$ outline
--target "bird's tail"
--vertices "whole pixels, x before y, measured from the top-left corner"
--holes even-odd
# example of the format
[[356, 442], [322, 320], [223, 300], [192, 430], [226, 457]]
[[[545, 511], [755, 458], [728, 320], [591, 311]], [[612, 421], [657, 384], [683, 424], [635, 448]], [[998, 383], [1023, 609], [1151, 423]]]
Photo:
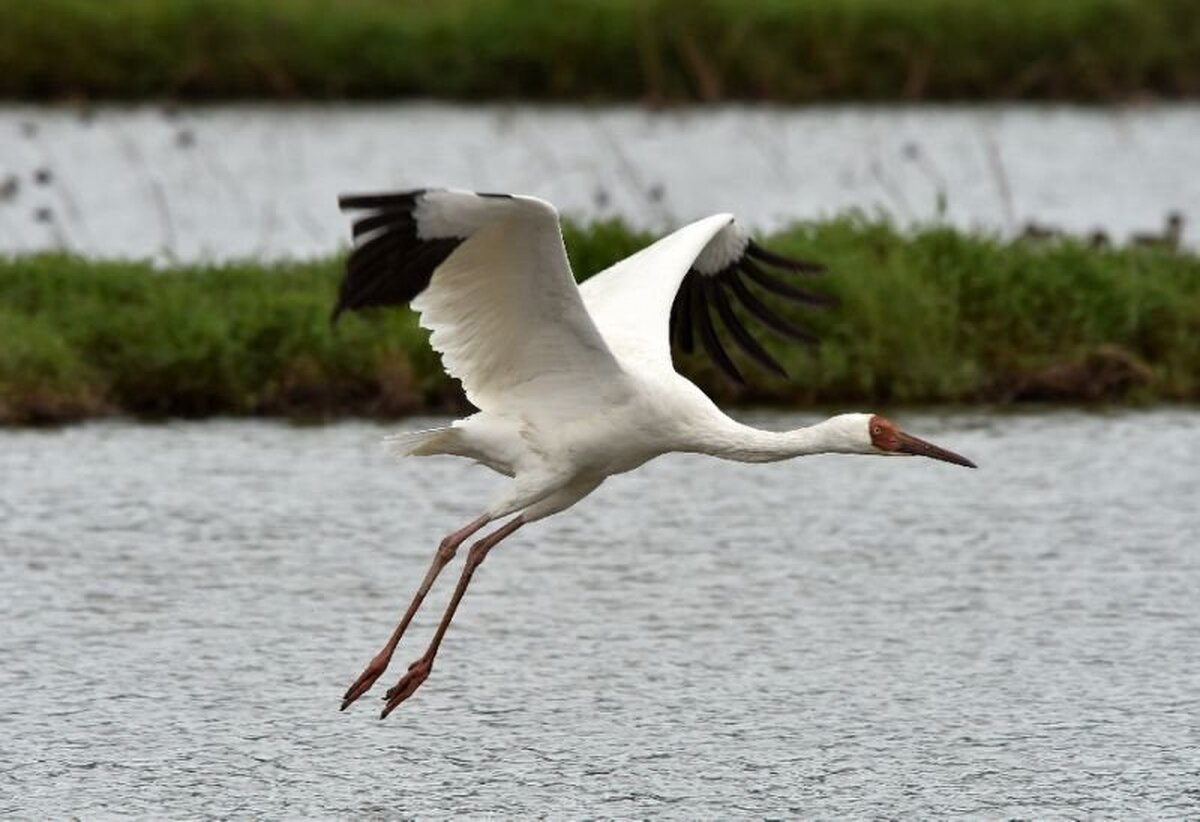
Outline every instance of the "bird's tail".
[[385, 437], [384, 446], [388, 453], [396, 457], [419, 456], [452, 453], [448, 447], [457, 433], [453, 427], [445, 427], [402, 433]]

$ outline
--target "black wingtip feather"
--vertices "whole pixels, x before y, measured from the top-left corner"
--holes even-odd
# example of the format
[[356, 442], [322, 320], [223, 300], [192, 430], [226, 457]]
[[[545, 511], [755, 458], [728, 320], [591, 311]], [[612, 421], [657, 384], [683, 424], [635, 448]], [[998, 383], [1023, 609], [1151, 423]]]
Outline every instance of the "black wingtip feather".
[[[825, 265], [811, 261], [792, 259], [768, 250], [749, 239], [742, 253], [719, 271], [702, 274], [694, 268], [688, 271], [680, 285], [671, 308], [668, 337], [685, 353], [692, 354], [697, 338], [705, 352], [724, 375], [739, 385], [745, 385], [745, 381], [723, 344], [719, 331], [721, 326], [740, 350], [763, 368], [785, 379], [788, 373], [741, 321], [743, 317], [753, 317], [774, 333], [812, 349], [820, 345], [816, 336], [778, 313], [748, 287], [747, 281], [776, 296], [812, 307], [823, 308], [837, 306], [840, 302], [834, 297], [794, 286], [780, 278], [783, 272], [817, 274], [825, 271]], [[734, 311], [733, 300], [741, 303], [745, 313]], [[717, 317], [711, 317], [710, 306], [716, 307]]]
[[393, 209], [374, 211], [368, 216], [352, 221], [352, 236], [356, 242], [363, 236], [373, 231], [387, 227], [399, 219], [403, 219], [408, 212], [403, 210]]
[[738, 266], [741, 272], [764, 289], [777, 295], [797, 302], [816, 307], [828, 307], [836, 304], [836, 300], [826, 295], [793, 286], [770, 276], [749, 259], [742, 258]]
[[353, 222], [353, 234], [356, 244], [348, 257], [336, 304], [329, 320], [335, 324], [342, 312], [408, 303], [427, 287], [434, 272], [461, 243], [461, 238], [422, 239], [419, 235], [414, 210], [419, 197], [428, 190], [422, 189], [398, 193], [343, 195], [338, 202], [343, 210], [360, 210], [368, 212]]
[[699, 287], [692, 289], [691, 303], [692, 313], [699, 332], [701, 343], [720, 371], [738, 386], [745, 386], [745, 380], [722, 346], [713, 326], [706, 299], [711, 284], [702, 280]]
[[763, 367], [780, 377], [786, 378], [788, 375], [786, 371], [749, 332], [737, 317], [724, 290], [724, 286], [718, 283], [713, 283], [706, 286], [706, 293], [710, 302], [716, 307], [719, 316], [730, 335], [743, 351]]
[[402, 192], [359, 194], [344, 194], [339, 196], [338, 201], [340, 210], [344, 211], [370, 209], [411, 210], [414, 206], [417, 198], [428, 191], [428, 189], [415, 189]]
[[728, 281], [732, 291], [748, 312], [752, 314], [770, 329], [783, 336], [810, 347], [815, 346], [817, 342], [816, 337], [810, 333], [798, 327], [781, 317], [769, 308], [756, 297], [739, 277], [733, 275]]
[[800, 273], [815, 274], [823, 273], [826, 269], [823, 264], [811, 261], [793, 259], [770, 251], [750, 240], [746, 247], [745, 254], [773, 266]]
[[692, 315], [690, 308], [692, 293], [695, 283], [694, 277], [700, 276], [690, 272], [684, 279], [673, 303], [672, 312], [677, 316], [677, 339], [681, 349], [687, 354], [691, 354], [694, 349], [694, 341]]

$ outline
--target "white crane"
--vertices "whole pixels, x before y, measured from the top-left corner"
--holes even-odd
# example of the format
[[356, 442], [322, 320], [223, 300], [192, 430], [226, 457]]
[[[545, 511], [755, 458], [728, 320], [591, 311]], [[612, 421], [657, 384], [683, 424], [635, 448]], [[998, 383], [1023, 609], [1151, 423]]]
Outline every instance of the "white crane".
[[757, 245], [729, 214], [714, 215], [684, 227], [577, 286], [564, 249], [558, 213], [550, 203], [530, 197], [429, 189], [390, 194], [341, 197], [341, 209], [366, 213], [353, 223], [354, 244], [332, 318], [347, 310], [410, 303], [449, 373], [459, 380], [478, 412], [445, 427], [388, 437], [389, 449], [403, 456], [452, 455], [470, 458], [512, 479], [507, 488], [471, 522], [442, 539], [424, 579], [388, 642], [345, 693], [342, 710], [364, 694], [387, 668], [396, 647], [440, 571], [465, 541], [489, 524], [509, 519], [472, 545], [454, 593], [429, 646], [385, 696], [384, 718], [426, 680], [446, 631], [476, 568], [499, 542], [523, 526], [566, 509], [592, 492], [606, 479], [669, 452], [701, 453], [744, 462], [768, 462], [817, 453], [920, 455], [974, 468], [972, 461], [907, 434], [881, 416], [863, 413], [841, 414], [812, 426], [785, 432], [759, 430], [731, 419], [672, 366], [671, 339], [690, 352], [695, 338], [725, 373], [740, 382], [741, 376], [714, 329], [711, 306], [733, 342], [765, 368], [782, 373], [780, 366], [745, 328], [729, 297], [773, 331], [807, 343], [812, 337], [767, 307], [742, 279], [785, 298], [819, 306], [830, 300], [767, 274], [766, 267], [799, 273], [819, 272], [822, 266], [784, 258]]

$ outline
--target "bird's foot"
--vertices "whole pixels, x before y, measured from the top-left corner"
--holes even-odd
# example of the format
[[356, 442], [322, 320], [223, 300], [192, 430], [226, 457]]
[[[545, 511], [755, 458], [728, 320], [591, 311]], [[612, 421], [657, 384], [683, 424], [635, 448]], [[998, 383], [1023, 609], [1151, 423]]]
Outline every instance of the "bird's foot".
[[371, 661], [366, 668], [344, 694], [340, 710], [344, 710], [372, 687], [376, 681], [385, 671], [390, 661], [390, 655], [380, 651]]
[[432, 668], [432, 658], [423, 656], [411, 664], [406, 674], [391, 688], [387, 692], [384, 698], [386, 702], [380, 718], [384, 719], [397, 707], [411, 696], [429, 676]]

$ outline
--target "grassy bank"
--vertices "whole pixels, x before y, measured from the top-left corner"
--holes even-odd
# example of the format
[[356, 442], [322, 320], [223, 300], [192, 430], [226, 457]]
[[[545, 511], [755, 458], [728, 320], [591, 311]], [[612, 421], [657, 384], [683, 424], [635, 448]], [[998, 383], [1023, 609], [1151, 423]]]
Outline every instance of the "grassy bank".
[[462, 98], [701, 100], [762, 99], [785, 101], [1023, 99], [1121, 100], [1145, 96], [1200, 96], [1200, 5], [1193, 0], [762, 0], [561, 0], [553, 5], [516, 0], [225, 0], [40, 0], [6, 3], [0, 33], [0, 96], [11, 98], [313, 98], [423, 96]]
[[[754, 388], [737, 392], [699, 357], [684, 361], [681, 368], [724, 401], [789, 405], [819, 403], [872, 407], [906, 403], [1047, 400], [1200, 400], [1200, 259], [1154, 250], [1093, 251], [1073, 242], [1041, 247], [1007, 244], [937, 228], [904, 237], [889, 227], [849, 218], [795, 228], [766, 239], [774, 249], [825, 261], [831, 270], [823, 286], [842, 301], [839, 310], [801, 315], [824, 339], [816, 355], [762, 335], [792, 376], [786, 381], [746, 368]], [[263, 266], [239, 265], [158, 271], [143, 263], [100, 262], [52, 255], [0, 261], [0, 421], [10, 424], [60, 421], [113, 413], [147, 416], [229, 414], [324, 416], [344, 413], [387, 416], [464, 407], [457, 385], [444, 376], [412, 314], [405, 309], [347, 317], [333, 330], [327, 322], [341, 261]], [[575, 270], [591, 273], [642, 245], [648, 239], [611, 223], [566, 231]]]

